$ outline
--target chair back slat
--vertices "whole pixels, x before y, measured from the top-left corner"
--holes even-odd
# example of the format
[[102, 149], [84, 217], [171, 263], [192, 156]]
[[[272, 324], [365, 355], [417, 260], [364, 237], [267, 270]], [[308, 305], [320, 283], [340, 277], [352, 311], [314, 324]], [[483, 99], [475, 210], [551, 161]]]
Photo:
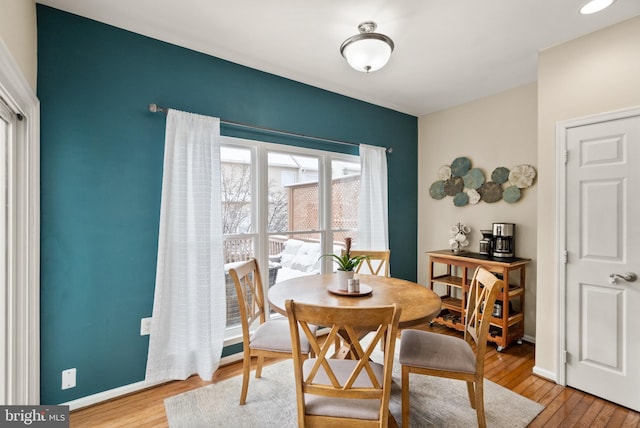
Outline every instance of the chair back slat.
[[[475, 271], [469, 289], [467, 304], [465, 322], [465, 332], [464, 337], [467, 342], [475, 344], [476, 350], [477, 361], [483, 361], [487, 344], [486, 337], [488, 336], [492, 315], [493, 307], [499, 292], [504, 288], [504, 282], [496, 277], [484, 267], [480, 266]], [[479, 370], [483, 371], [484, 364], [476, 364]]]
[[[380, 399], [379, 417], [387, 422], [391, 382], [391, 373], [398, 326], [401, 309], [395, 305], [364, 308], [316, 306], [288, 300], [285, 304], [289, 321], [292, 342], [299, 418], [299, 422], [319, 418], [322, 423], [329, 423], [329, 419], [322, 419], [322, 415], [306, 415], [305, 395], [314, 395], [331, 399]], [[351, 344], [353, 360], [336, 360], [335, 338], [339, 335], [347, 343]], [[304, 365], [299, 353], [301, 334], [306, 337], [315, 353], [315, 357], [309, 359]], [[310, 325], [321, 325], [329, 328], [328, 336], [317, 337], [311, 333]], [[374, 351], [380, 347], [381, 341], [385, 341], [382, 361], [374, 361]], [[367, 331], [366, 340], [362, 340]]]
[[259, 267], [254, 257], [245, 263], [235, 268], [229, 269], [229, 273], [234, 281], [237, 295], [241, 321], [242, 325], [243, 335], [249, 335], [250, 327], [257, 321], [263, 324], [266, 320], [264, 294]]
[[390, 276], [390, 250], [352, 250], [350, 250], [350, 256], [369, 256], [365, 259], [356, 267], [355, 272], [358, 273], [369, 274], [388, 277]]

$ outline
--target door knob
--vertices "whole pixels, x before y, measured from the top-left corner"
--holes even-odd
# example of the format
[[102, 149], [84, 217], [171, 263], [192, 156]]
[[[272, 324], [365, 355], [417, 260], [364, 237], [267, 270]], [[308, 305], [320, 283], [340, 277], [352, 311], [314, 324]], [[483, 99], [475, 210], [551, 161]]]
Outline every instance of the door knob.
[[615, 273], [611, 273], [609, 276], [609, 281], [610, 283], [614, 283], [616, 282], [618, 278], [628, 282], [635, 282], [638, 278], [637, 274], [633, 272], [624, 272], [626, 273], [619, 274]]

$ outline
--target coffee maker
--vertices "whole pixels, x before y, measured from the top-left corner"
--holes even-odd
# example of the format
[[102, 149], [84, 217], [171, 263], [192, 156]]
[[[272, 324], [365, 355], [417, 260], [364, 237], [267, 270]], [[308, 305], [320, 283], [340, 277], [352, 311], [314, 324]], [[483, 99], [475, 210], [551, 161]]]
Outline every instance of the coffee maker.
[[510, 258], [515, 257], [515, 224], [511, 223], [493, 223], [492, 233], [493, 237], [492, 256], [498, 258]]
[[479, 243], [479, 253], [483, 255], [491, 256], [492, 252], [493, 238], [493, 230], [480, 230], [483, 236]]

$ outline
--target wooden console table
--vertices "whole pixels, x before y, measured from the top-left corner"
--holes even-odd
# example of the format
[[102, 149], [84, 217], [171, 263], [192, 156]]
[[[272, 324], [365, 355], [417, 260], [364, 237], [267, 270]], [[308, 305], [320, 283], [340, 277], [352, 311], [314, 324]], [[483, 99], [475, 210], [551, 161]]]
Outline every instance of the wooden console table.
[[[450, 249], [427, 252], [429, 259], [429, 270], [430, 286], [433, 291], [435, 284], [443, 284], [446, 288], [445, 294], [440, 296], [442, 300], [442, 313], [432, 321], [462, 331], [464, 330], [465, 305], [470, 284], [474, 271], [478, 266], [482, 266], [500, 277], [508, 287], [504, 287], [498, 296], [497, 301], [498, 306], [492, 316], [490, 331], [488, 340], [497, 344], [497, 351], [501, 351], [514, 341], [520, 343], [524, 334], [525, 267], [532, 260], [520, 258], [496, 258], [472, 252], [453, 253]], [[444, 264], [446, 269], [444, 274], [436, 274], [434, 268], [436, 264]], [[519, 276], [509, 274], [519, 270]]]

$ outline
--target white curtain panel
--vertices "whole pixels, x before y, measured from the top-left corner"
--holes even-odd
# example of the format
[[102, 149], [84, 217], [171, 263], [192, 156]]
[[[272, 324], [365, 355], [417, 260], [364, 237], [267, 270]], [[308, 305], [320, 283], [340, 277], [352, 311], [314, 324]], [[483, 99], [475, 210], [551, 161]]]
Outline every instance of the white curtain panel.
[[218, 367], [223, 347], [226, 322], [226, 299], [223, 260], [220, 182], [220, 120], [170, 109], [167, 116], [156, 281], [146, 374], [147, 381], [160, 381], [186, 378], [196, 373], [204, 380], [209, 380]]
[[388, 210], [387, 169], [386, 148], [360, 144], [361, 178], [358, 212], [358, 232], [357, 247], [361, 249], [376, 250], [388, 250]]

